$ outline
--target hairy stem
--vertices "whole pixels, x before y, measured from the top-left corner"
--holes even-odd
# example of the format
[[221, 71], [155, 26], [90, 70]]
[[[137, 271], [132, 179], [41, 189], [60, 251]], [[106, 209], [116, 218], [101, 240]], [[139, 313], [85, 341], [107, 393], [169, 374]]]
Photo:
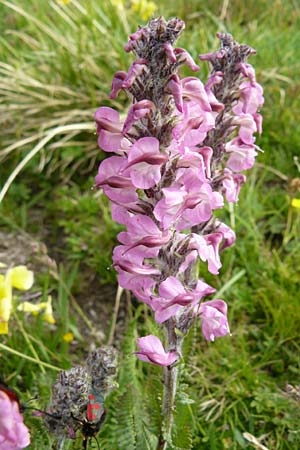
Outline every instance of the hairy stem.
[[[166, 450], [169, 441], [171, 443], [171, 436], [173, 421], [174, 417], [173, 417], [175, 406], [175, 400], [177, 388], [178, 372], [178, 365], [172, 366], [164, 367], [163, 378], [163, 399], [162, 410], [163, 420], [161, 432], [157, 448], [157, 450]], [[176, 351], [180, 356], [181, 352], [182, 338], [177, 336], [175, 332], [175, 324], [172, 320], [168, 321], [166, 328], [168, 344], [168, 350]]]

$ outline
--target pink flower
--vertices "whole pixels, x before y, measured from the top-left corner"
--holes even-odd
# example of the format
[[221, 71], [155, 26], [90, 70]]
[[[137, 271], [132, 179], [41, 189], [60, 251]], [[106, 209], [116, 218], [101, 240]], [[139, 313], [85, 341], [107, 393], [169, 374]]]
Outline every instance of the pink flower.
[[126, 77], [122, 84], [122, 88], [126, 88], [126, 89], [130, 88], [135, 81], [137, 77], [138, 77], [147, 69], [146, 60], [142, 58], [138, 59], [132, 63], [129, 69]]
[[182, 88], [180, 79], [177, 74], [173, 74], [170, 78], [165, 88], [165, 91], [172, 94], [174, 99], [175, 105], [179, 112], [183, 113], [183, 111]]
[[161, 153], [159, 149], [159, 140], [153, 137], [144, 137], [137, 140], [130, 149], [128, 157], [128, 164], [126, 168], [130, 174], [133, 185], [138, 188], [145, 189], [151, 188], [161, 180], [161, 173], [160, 169], [162, 164], [166, 162], [168, 158], [166, 154]]
[[153, 221], [148, 216], [138, 214], [131, 218], [130, 218], [126, 224], [127, 226], [127, 232], [121, 232], [118, 236], [118, 240], [128, 248], [125, 253], [135, 247], [142, 246], [153, 249], [153, 256], [151, 257], [156, 257], [162, 245], [166, 244], [171, 238], [171, 233], [168, 231], [161, 231]]
[[186, 289], [176, 277], [172, 276], [162, 282], [159, 287], [159, 297], [152, 298], [151, 305], [155, 312], [155, 320], [159, 323], [163, 323], [185, 307], [194, 305], [204, 296], [214, 293], [216, 291], [212, 287], [202, 281], [198, 281], [195, 289]]
[[152, 101], [146, 100], [141, 100], [131, 106], [128, 112], [127, 117], [124, 123], [123, 130], [123, 134], [126, 134], [130, 129], [135, 122], [150, 114], [155, 108], [155, 106]]
[[194, 311], [200, 314], [202, 321], [202, 331], [205, 339], [210, 341], [214, 341], [216, 337], [221, 337], [229, 333], [230, 333], [227, 317], [227, 307], [226, 303], [222, 300], [217, 299], [201, 303], [197, 311], [197, 306]]
[[187, 98], [192, 101], [199, 103], [203, 111], [211, 112], [212, 110], [211, 106], [208, 99], [207, 93], [202, 83], [198, 78], [194, 77], [187, 77], [182, 80], [182, 90], [183, 96]]
[[30, 438], [28, 428], [24, 425], [22, 416], [20, 413], [18, 402], [11, 400], [5, 392], [0, 390], [0, 450], [17, 450], [22, 449], [28, 446], [30, 442]]
[[132, 51], [134, 49], [136, 41], [141, 40], [143, 37], [145, 33], [145, 28], [140, 28], [134, 33], [129, 35], [129, 41], [124, 47], [125, 51], [128, 52]]
[[238, 138], [234, 138], [226, 144], [225, 148], [227, 153], [231, 153], [227, 162], [227, 167], [235, 172], [239, 172], [243, 170], [247, 170], [253, 167], [257, 153], [255, 149], [255, 145], [251, 144], [245, 144]]
[[239, 193], [242, 185], [246, 182], [246, 176], [243, 174], [236, 174], [232, 173], [232, 171], [226, 168], [225, 167], [224, 172], [223, 187], [227, 201], [229, 202], [236, 203], [238, 200]]
[[233, 124], [238, 125], [240, 126], [239, 131], [239, 137], [242, 142], [246, 144], [252, 144], [255, 140], [254, 136], [253, 135], [257, 130], [256, 122], [251, 114], [245, 114], [243, 113], [234, 118], [233, 123]]
[[99, 166], [98, 174], [95, 178], [96, 186], [101, 187], [109, 199], [115, 203], [128, 206], [131, 202], [135, 202], [138, 197], [135, 189], [128, 174], [125, 175], [124, 170], [126, 167], [127, 163], [125, 158], [116, 156], [105, 159]]
[[215, 127], [215, 120], [212, 111], [203, 110], [201, 104], [197, 102], [193, 101], [183, 101], [183, 117], [180, 123], [173, 128], [172, 133], [175, 140], [180, 144], [184, 146], [192, 147], [202, 143], [206, 137], [208, 131]]
[[196, 64], [194, 60], [191, 56], [185, 49], [181, 48], [176, 48], [175, 47], [174, 52], [177, 57], [177, 62], [184, 64], [188, 67], [194, 72], [200, 70], [200, 67]]
[[191, 169], [188, 169], [180, 181], [185, 182], [184, 186], [165, 188], [162, 189], [164, 196], [156, 205], [153, 212], [156, 219], [160, 221], [163, 229], [167, 229], [171, 225], [176, 226], [176, 230], [180, 231], [192, 226], [208, 220], [212, 214], [212, 210], [223, 206], [223, 198], [220, 193], [212, 191], [211, 186], [207, 183], [203, 183], [196, 177]]
[[149, 335], [138, 339], [139, 352], [134, 352], [140, 360], [154, 364], [162, 366], [169, 366], [175, 362], [178, 358], [177, 353], [173, 351], [169, 352], [165, 352], [162, 344], [159, 338], [153, 335]]
[[224, 242], [223, 243], [221, 247], [221, 250], [225, 250], [224, 249], [233, 245], [236, 239], [236, 235], [234, 231], [227, 225], [217, 220], [216, 222], [216, 226], [217, 232], [218, 232], [222, 233]]
[[213, 111], [217, 114], [218, 113], [224, 109], [224, 107], [223, 103], [219, 102], [215, 96], [212, 90], [212, 87], [216, 84], [220, 84], [223, 80], [223, 73], [219, 71], [212, 74], [211, 74], [205, 86], [205, 90], [207, 94], [209, 102]]
[[115, 73], [112, 83], [111, 90], [109, 97], [111, 99], [115, 99], [122, 88], [123, 82], [125, 79], [127, 75], [126, 72], [122, 71], [119, 71]]
[[104, 151], [117, 153], [124, 154], [130, 144], [127, 139], [123, 137], [122, 132], [122, 123], [120, 122], [119, 113], [113, 109], [108, 107], [100, 107], [95, 113], [94, 117], [96, 122], [97, 128], [97, 132], [99, 136], [98, 140], [98, 144]]
[[215, 275], [219, 273], [219, 269], [222, 265], [220, 260], [219, 251], [219, 246], [223, 238], [222, 233], [215, 233], [209, 234], [202, 236], [192, 233], [192, 238], [190, 243], [189, 248], [193, 250], [197, 250], [199, 256], [202, 261], [208, 261], [208, 271]]
[[166, 41], [163, 45], [163, 47], [165, 51], [167, 58], [173, 63], [177, 61], [176, 56], [173, 48], [171, 44], [167, 42]]
[[232, 109], [234, 113], [238, 115], [242, 113], [254, 115], [257, 111], [264, 103], [263, 90], [261, 86], [255, 82], [244, 81], [240, 86], [240, 98], [236, 106]]
[[[150, 289], [154, 286], [153, 276], [158, 276], [162, 273], [152, 265], [143, 263], [145, 258], [151, 257], [151, 251], [153, 250], [142, 246], [134, 248], [126, 252], [126, 246], [118, 246], [114, 249], [113, 256], [114, 266], [118, 274], [118, 280], [121, 287], [132, 290], [134, 294], [137, 293], [137, 297], [149, 304], [151, 293]], [[149, 283], [145, 280], [149, 278]]]

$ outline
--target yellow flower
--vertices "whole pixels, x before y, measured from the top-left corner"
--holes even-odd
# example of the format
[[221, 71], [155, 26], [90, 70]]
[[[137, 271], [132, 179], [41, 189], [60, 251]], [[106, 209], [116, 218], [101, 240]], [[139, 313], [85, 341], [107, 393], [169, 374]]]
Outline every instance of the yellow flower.
[[157, 8], [157, 6], [153, 1], [141, 0], [132, 0], [132, 10], [138, 13], [143, 20], [145, 20], [149, 19]]
[[10, 316], [12, 308], [12, 289], [7, 276], [0, 274], [0, 334], [8, 334], [8, 323]]
[[38, 313], [43, 312], [42, 316], [43, 320], [47, 321], [48, 323], [52, 324], [56, 323], [53, 315], [52, 304], [52, 300], [51, 296], [48, 296], [47, 302], [42, 302], [38, 304], [34, 304], [26, 301], [21, 304], [17, 307], [17, 310], [33, 314], [34, 315], [38, 315]]
[[26, 266], [17, 266], [8, 270], [5, 275], [0, 274], [0, 334], [8, 334], [8, 324], [12, 309], [12, 291], [13, 287], [22, 290], [26, 290], [30, 289], [33, 283], [34, 279], [33, 272], [27, 269]]
[[64, 333], [63, 340], [68, 343], [73, 341], [74, 337], [74, 336], [72, 332], [67, 332], [65, 335]]
[[34, 275], [32, 271], [28, 270], [26, 266], [22, 265], [20, 265], [8, 270], [7, 275], [9, 278], [10, 276], [10, 282], [11, 286], [16, 288], [20, 290], [27, 290], [31, 288], [33, 284], [34, 280]]
[[50, 296], [48, 296], [47, 302], [46, 304], [45, 311], [42, 317], [43, 317], [44, 320], [51, 324], [53, 324], [55, 323], [55, 319], [53, 315], [52, 302], [52, 297]]
[[291, 202], [291, 206], [295, 208], [300, 209], [300, 199], [296, 198], [293, 198]]

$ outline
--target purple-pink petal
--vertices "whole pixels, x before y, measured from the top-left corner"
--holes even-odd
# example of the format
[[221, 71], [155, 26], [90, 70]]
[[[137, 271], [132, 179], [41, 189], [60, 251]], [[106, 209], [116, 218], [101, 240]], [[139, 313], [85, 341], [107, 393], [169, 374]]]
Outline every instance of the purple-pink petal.
[[222, 300], [217, 299], [202, 303], [201, 302], [198, 312], [200, 314], [202, 322], [202, 331], [204, 336], [206, 340], [214, 341], [216, 337], [221, 337], [226, 335], [230, 333], [227, 317], [227, 307], [226, 303]]
[[140, 360], [154, 364], [162, 366], [169, 366], [175, 362], [178, 358], [177, 353], [173, 351], [165, 352], [162, 344], [159, 338], [153, 335], [149, 335], [138, 339], [138, 343], [139, 351], [134, 352]]

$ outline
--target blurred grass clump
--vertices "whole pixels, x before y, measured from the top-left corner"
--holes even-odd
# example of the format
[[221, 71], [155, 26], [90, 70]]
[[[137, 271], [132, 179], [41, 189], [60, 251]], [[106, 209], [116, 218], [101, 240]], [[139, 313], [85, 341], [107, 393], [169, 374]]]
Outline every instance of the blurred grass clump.
[[[98, 164], [105, 155], [98, 149], [92, 115], [99, 105], [110, 105], [124, 112], [127, 100], [122, 94], [114, 102], [108, 99], [112, 75], [116, 70], [128, 70], [131, 57], [122, 50], [128, 34], [144, 23], [150, 14], [181, 17], [186, 23], [186, 30], [178, 42], [197, 59], [197, 54], [214, 50], [218, 44], [215, 35], [217, 31], [230, 31], [239, 42], [246, 42], [258, 51], [250, 62], [255, 66], [258, 80], [265, 88], [264, 131], [257, 143], [263, 150], [242, 191], [239, 204], [226, 212], [226, 221], [234, 227], [238, 238], [235, 247], [224, 252], [222, 273], [218, 280], [209, 280], [228, 302], [232, 335], [209, 345], [201, 340], [199, 326], [195, 326], [186, 343], [186, 359], [182, 374], [183, 387], [178, 397], [177, 426], [180, 431], [174, 438], [178, 449], [212, 449], [267, 448], [271, 450], [294, 450], [300, 447], [298, 386], [300, 382], [299, 338], [300, 234], [300, 141], [298, 127], [300, 112], [300, 4], [293, 0], [230, 1], [178, 0], [173, 1], [119, 0], [0, 0], [0, 121], [1, 127], [0, 176], [3, 198], [0, 211], [0, 225], [4, 232], [24, 233], [46, 243], [50, 257], [57, 261], [59, 269], [40, 274], [37, 285], [43, 299], [51, 292], [57, 325], [45, 326], [39, 317], [26, 322], [20, 312], [15, 319], [16, 329], [1, 343], [1, 374], [27, 399], [39, 393], [41, 406], [46, 406], [50, 383], [58, 368], [65, 368], [85, 356], [87, 348], [85, 326], [90, 329], [93, 339], [98, 342], [92, 330], [104, 321], [101, 315], [85, 317], [84, 307], [96, 287], [81, 283], [82, 279], [100, 278], [102, 283], [115, 283], [110, 256], [119, 228], [112, 222], [107, 202], [100, 193], [91, 189]], [[161, 418], [153, 406], [160, 393], [160, 374], [156, 367], [141, 366], [130, 354], [135, 348], [134, 340], [139, 333], [157, 333], [146, 309], [127, 306], [125, 314], [129, 321], [122, 346], [125, 358], [121, 361], [119, 387], [107, 404], [108, 418], [99, 439], [104, 450], [152, 449]], [[28, 415], [26, 420], [32, 424], [34, 449], [49, 448], [51, 440], [39, 420]], [[76, 340], [68, 344], [63, 338], [70, 331]], [[207, 67], [202, 63], [200, 77], [205, 81]], [[286, 384], [294, 385], [294, 391], [286, 392]], [[79, 306], [72, 293], [83, 299]], [[110, 313], [113, 304], [106, 303]], [[32, 354], [33, 344], [38, 358]]]

